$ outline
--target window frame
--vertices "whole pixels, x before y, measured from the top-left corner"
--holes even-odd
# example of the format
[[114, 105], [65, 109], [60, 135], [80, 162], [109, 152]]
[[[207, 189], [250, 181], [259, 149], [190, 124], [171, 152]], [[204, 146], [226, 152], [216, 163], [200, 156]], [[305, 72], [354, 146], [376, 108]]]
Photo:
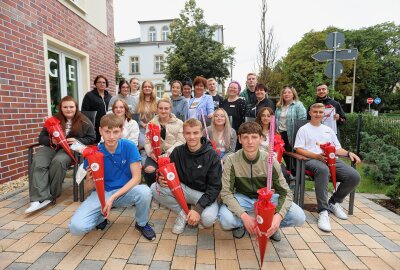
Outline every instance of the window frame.
[[161, 40], [164, 41], [168, 41], [169, 31], [170, 30], [168, 26], [166, 25], [164, 25], [161, 30]]
[[[162, 97], [165, 92], [165, 85], [161, 83], [155, 85], [156, 95], [157, 97], [162, 98]], [[158, 88], [161, 87], [160, 89]]]
[[[163, 69], [164, 59], [164, 55], [160, 54], [156, 54], [158, 55], [154, 55], [154, 74], [160, 74], [164, 73], [164, 67]], [[159, 56], [161, 59], [161, 61], [158, 60]], [[157, 68], [159, 64], [159, 71]]]
[[149, 42], [156, 42], [157, 40], [157, 32], [155, 27], [154, 26], [150, 26], [148, 32], [148, 36]]
[[[130, 56], [129, 59], [129, 68], [130, 74], [140, 74], [140, 57], [138, 56]], [[134, 60], [132, 59], [136, 58], [137, 60], [137, 71], [134, 71], [132, 67], [133, 67]]]

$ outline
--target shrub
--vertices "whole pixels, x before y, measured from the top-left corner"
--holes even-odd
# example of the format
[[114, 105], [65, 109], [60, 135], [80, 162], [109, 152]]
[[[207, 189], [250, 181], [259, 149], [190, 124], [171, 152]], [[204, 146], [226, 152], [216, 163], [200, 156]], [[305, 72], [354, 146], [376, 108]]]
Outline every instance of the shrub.
[[386, 194], [389, 197], [395, 202], [397, 206], [400, 206], [400, 176], [398, 176], [395, 181], [395, 182], [390, 188]]
[[400, 167], [400, 150], [395, 146], [389, 143], [391, 139], [389, 135], [386, 135], [382, 137], [378, 137], [377, 135], [370, 135], [365, 132], [361, 132], [361, 149], [360, 154], [365, 162], [370, 164], [370, 166], [364, 166], [364, 173], [371, 176], [374, 180], [383, 183], [388, 183], [390, 184], [395, 183], [397, 177], [399, 177]]

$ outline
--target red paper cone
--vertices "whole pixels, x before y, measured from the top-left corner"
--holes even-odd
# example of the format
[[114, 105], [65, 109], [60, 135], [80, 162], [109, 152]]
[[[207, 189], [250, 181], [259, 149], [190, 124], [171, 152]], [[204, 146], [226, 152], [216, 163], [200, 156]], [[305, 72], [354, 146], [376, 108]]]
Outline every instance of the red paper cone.
[[276, 207], [270, 200], [274, 192], [272, 190], [268, 191], [267, 188], [262, 188], [257, 191], [259, 195], [257, 202], [254, 204], [256, 216], [257, 224], [258, 222], [258, 227], [261, 232], [261, 236], [257, 238], [259, 245], [261, 267], [262, 267], [266, 248], [268, 239], [265, 234], [271, 226], [273, 217], [275, 213], [275, 209]]
[[329, 142], [327, 143], [319, 145], [321, 146], [319, 147], [323, 150], [324, 154], [326, 157], [327, 158], [326, 163], [329, 169], [335, 192], [336, 190], [336, 157], [335, 152], [336, 154], [336, 149], [334, 145]]
[[165, 164], [166, 159], [170, 159], [165, 157], [159, 159], [159, 170], [163, 176], [167, 181], [168, 186], [172, 192], [175, 198], [179, 204], [186, 214], [188, 214], [189, 210], [187, 204], [180, 182], [178, 174], [174, 163], [171, 163]]
[[282, 157], [285, 150], [284, 146], [285, 144], [280, 134], [275, 134], [274, 143], [274, 151], [276, 154], [277, 160], [280, 164], [282, 161]]
[[95, 147], [88, 147], [84, 149], [83, 155], [88, 161], [90, 167], [92, 171], [93, 180], [95, 184], [96, 190], [101, 206], [103, 210], [105, 206], [105, 200], [104, 177], [104, 157], [103, 153], [99, 152], [97, 146], [93, 146]]
[[66, 139], [66, 137], [61, 127], [60, 122], [56, 117], [50, 117], [45, 121], [44, 126], [47, 130], [50, 136], [50, 138], [54, 138], [56, 140], [57, 144], [61, 146], [64, 150], [71, 158], [73, 163], [77, 163], [77, 162], [73, 153]]
[[210, 141], [214, 149], [218, 154], [219, 156], [221, 152], [220, 149], [217, 149], [217, 145], [215, 141], [212, 139], [210, 139]]
[[150, 122], [148, 125], [148, 128], [149, 130], [146, 135], [148, 138], [150, 142], [154, 153], [157, 159], [161, 154], [161, 143], [160, 128], [159, 126], [155, 124]]

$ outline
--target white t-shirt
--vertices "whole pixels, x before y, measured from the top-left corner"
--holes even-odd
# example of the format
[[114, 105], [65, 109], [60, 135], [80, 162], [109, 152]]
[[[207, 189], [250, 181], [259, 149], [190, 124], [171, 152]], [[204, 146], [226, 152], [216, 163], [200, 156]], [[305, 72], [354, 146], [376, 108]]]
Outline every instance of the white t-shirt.
[[319, 144], [323, 144], [329, 142], [334, 144], [336, 149], [340, 149], [341, 146], [333, 130], [329, 127], [322, 124], [318, 126], [314, 126], [308, 122], [307, 124], [301, 127], [297, 133], [295, 141], [294, 149], [301, 148], [308, 151], [312, 152], [316, 154], [320, 154], [323, 152], [319, 145]]

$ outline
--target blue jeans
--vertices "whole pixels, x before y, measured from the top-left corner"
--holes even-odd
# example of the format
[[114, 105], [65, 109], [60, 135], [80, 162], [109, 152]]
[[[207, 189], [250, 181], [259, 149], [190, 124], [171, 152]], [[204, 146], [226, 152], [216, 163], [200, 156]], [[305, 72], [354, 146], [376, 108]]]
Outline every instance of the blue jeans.
[[[151, 184], [151, 190], [154, 198], [162, 205], [170, 209], [176, 213], [179, 213], [182, 209], [169, 188], [167, 187], [162, 187], [158, 184], [158, 192], [156, 189], [156, 183]], [[201, 214], [201, 224], [205, 227], [210, 227], [216, 222], [218, 215], [218, 205], [215, 200], [213, 203], [205, 208]], [[187, 203], [195, 205], [204, 193], [193, 189], [181, 183], [182, 188]]]
[[[280, 227], [287, 227], [300, 226], [304, 224], [305, 220], [305, 215], [303, 210], [299, 206], [294, 203], [293, 202], [287, 213], [281, 222]], [[243, 226], [241, 218], [232, 213], [224, 203], [220, 208], [219, 215], [219, 219], [221, 226], [224, 230], [229, 230]], [[253, 199], [239, 193], [234, 193], [234, 196], [239, 203], [244, 209], [248, 213], [254, 213], [254, 204], [258, 199]], [[271, 200], [276, 206], [278, 202], [279, 194], [274, 194]]]
[[[101, 213], [101, 205], [96, 191], [93, 191], [89, 197], [82, 203], [72, 217], [69, 226], [70, 232], [75, 235], [84, 234], [92, 230], [99, 224], [105, 220]], [[113, 207], [128, 207], [134, 205], [136, 206], [136, 214], [135, 212], [136, 221], [139, 226], [145, 226], [148, 221], [150, 209], [150, 205], [152, 198], [150, 188], [146, 185], [137, 185], [129, 191], [115, 200], [113, 203]], [[106, 202], [112, 195], [118, 191], [118, 189], [110, 191], [104, 193]]]

